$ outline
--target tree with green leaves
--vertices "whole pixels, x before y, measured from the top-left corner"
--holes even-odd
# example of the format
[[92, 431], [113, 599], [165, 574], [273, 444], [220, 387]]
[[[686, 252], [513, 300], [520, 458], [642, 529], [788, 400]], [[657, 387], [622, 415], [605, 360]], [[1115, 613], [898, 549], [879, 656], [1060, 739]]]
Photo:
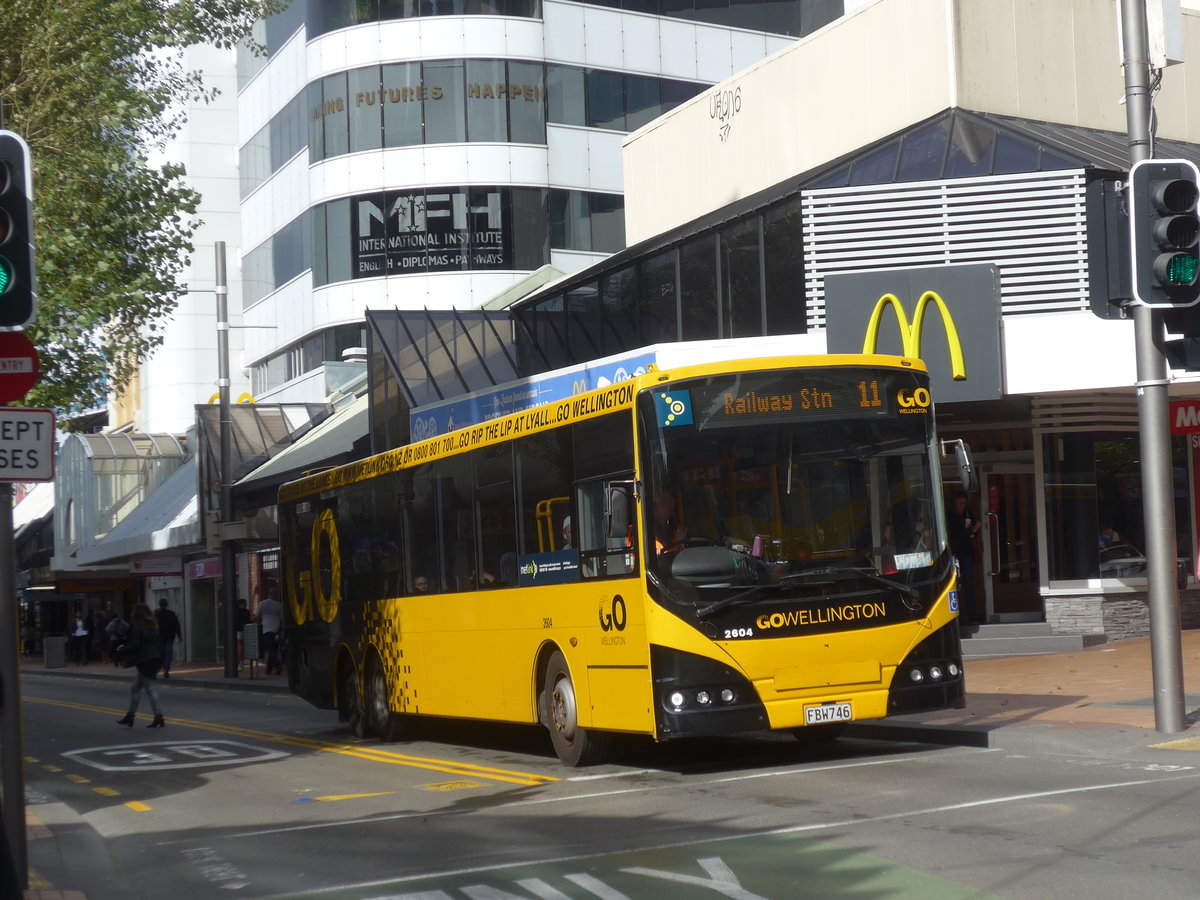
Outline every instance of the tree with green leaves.
[[32, 147], [40, 311], [28, 334], [39, 352], [42, 376], [23, 403], [54, 408], [63, 416], [104, 403], [109, 392], [126, 385], [138, 366], [162, 341], [162, 328], [184, 289], [176, 280], [188, 260], [199, 198], [180, 165], [150, 163], [180, 129], [182, 100], [205, 96], [201, 73], [184, 70], [182, 50], [201, 43], [227, 48], [246, 38], [256, 20], [287, 5], [285, 0], [9, 0], [0, 21], [0, 93], [5, 127], [22, 135]]

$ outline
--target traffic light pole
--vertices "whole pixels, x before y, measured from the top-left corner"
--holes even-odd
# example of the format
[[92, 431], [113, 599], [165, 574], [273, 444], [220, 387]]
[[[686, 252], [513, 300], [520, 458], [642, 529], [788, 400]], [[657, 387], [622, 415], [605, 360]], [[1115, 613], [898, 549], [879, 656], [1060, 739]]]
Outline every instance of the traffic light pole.
[[[1131, 306], [1135, 330], [1137, 392], [1141, 445], [1141, 472], [1146, 540], [1155, 721], [1157, 731], [1176, 734], [1186, 727], [1182, 671], [1181, 624], [1176, 572], [1176, 538], [1173, 499], [1173, 474], [1169, 436], [1168, 371], [1161, 348], [1165, 334], [1162, 312], [1140, 304]], [[1131, 166], [1151, 156], [1151, 107], [1149, 52], [1144, 0], [1121, 0], [1126, 113]]]
[[237, 625], [237, 594], [236, 549], [233, 541], [228, 536], [229, 525], [233, 518], [232, 485], [232, 432], [230, 386], [228, 291], [226, 272], [226, 246], [224, 241], [216, 241], [215, 248], [218, 353], [219, 359], [218, 385], [219, 391], [219, 477], [220, 481], [219, 508], [222, 568], [221, 597], [223, 618], [221, 628], [224, 635], [225, 655], [224, 676], [228, 678], [238, 678]]

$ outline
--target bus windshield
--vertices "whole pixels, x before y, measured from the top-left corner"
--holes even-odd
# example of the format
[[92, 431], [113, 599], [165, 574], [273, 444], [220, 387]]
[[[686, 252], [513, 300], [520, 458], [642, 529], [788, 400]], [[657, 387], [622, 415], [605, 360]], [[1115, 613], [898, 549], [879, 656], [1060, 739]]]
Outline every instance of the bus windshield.
[[667, 601], [691, 603], [704, 610], [731, 599], [782, 599], [881, 592], [917, 596], [916, 587], [944, 578], [947, 555], [928, 382], [923, 372], [849, 368], [748, 373], [678, 383], [644, 396], [640, 402], [648, 571]]

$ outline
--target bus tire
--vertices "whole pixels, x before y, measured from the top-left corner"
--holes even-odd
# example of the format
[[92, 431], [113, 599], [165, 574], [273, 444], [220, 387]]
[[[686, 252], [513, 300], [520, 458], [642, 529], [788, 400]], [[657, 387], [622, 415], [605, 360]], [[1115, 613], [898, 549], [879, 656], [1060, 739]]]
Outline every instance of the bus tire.
[[369, 732], [369, 726], [362, 702], [356, 666], [348, 659], [339, 664], [338, 687], [338, 703], [339, 719], [349, 724], [352, 733], [359, 738], [366, 737]]
[[608, 750], [608, 740], [607, 735], [585, 729], [578, 724], [577, 700], [571, 675], [563, 654], [556, 650], [549, 658], [544, 672], [543, 687], [544, 708], [545, 712], [544, 724], [549, 732], [555, 753], [563, 764], [574, 767], [591, 765], [602, 761]]
[[369, 666], [365, 685], [366, 693], [366, 717], [371, 730], [382, 742], [389, 743], [407, 739], [411, 732], [411, 725], [408, 717], [390, 710], [390, 697], [385, 670], [378, 657], [373, 657]]

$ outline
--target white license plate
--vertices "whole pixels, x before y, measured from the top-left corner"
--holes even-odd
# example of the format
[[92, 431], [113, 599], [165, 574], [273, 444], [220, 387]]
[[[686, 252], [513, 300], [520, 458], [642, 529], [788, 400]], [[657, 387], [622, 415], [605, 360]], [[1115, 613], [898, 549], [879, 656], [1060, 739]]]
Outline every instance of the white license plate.
[[853, 717], [850, 702], [826, 704], [805, 707], [805, 720], [807, 725], [823, 724], [827, 723], [852, 721]]

